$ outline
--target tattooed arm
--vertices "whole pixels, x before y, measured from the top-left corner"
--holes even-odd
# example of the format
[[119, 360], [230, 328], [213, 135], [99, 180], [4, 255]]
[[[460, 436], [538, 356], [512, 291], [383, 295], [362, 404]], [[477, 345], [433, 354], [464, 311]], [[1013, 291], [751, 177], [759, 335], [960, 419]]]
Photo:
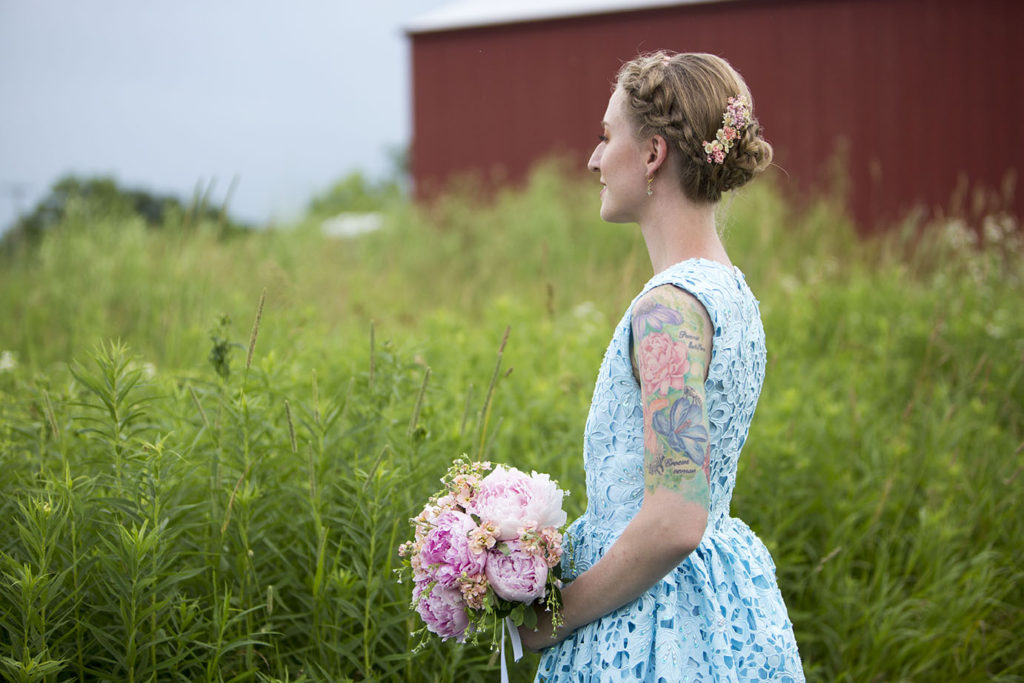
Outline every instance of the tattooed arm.
[[709, 501], [709, 433], [704, 386], [712, 348], [712, 325], [704, 307], [690, 294], [669, 284], [652, 289], [635, 304], [633, 311], [633, 359], [640, 384], [644, 419], [644, 450], [645, 492], [641, 508], [606, 555], [563, 590], [565, 626], [551, 637], [550, 615], [541, 614], [538, 631], [519, 628], [524, 644], [536, 650], [565, 639], [572, 631], [612, 611], [641, 595], [680, 563], [698, 546], [707, 524]]
[[[704, 389], [712, 342], [712, 326], [705, 309], [693, 296], [675, 287], [666, 285], [654, 289], [636, 303], [633, 318], [633, 350], [634, 370], [640, 383], [644, 418], [645, 495], [649, 496], [661, 489], [677, 494], [682, 500], [702, 507], [705, 524], [710, 500], [709, 471], [709, 430]], [[699, 535], [703, 534], [704, 524], [700, 523]]]

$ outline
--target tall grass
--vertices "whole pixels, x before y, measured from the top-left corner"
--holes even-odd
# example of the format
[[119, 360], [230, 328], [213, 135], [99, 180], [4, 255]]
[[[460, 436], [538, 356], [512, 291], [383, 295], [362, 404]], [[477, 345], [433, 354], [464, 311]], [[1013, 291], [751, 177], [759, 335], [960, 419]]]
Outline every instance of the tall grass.
[[[580, 439], [595, 372], [617, 316], [649, 275], [646, 252], [634, 228], [601, 224], [591, 186], [562, 181], [548, 169], [487, 205], [457, 193], [426, 209], [401, 205], [386, 213], [384, 230], [345, 242], [324, 238], [314, 223], [224, 241], [213, 226], [153, 231], [133, 221], [97, 221], [73, 214], [32, 253], [0, 269], [0, 353], [0, 513], [0, 660], [0, 676], [11, 681], [115, 680], [124, 681], [485, 680], [497, 675], [494, 653], [447, 643], [411, 655], [409, 590], [390, 574], [407, 522], [454, 457], [463, 452], [548, 471], [574, 492], [567, 502], [571, 516], [585, 506]], [[1016, 492], [1024, 476], [1024, 323], [1018, 310], [1024, 264], [1019, 229], [1003, 217], [988, 217], [977, 234], [952, 221], [863, 241], [827, 201], [796, 213], [768, 186], [737, 197], [722, 216], [730, 253], [760, 298], [769, 346], [767, 380], [744, 454], [732, 510], [759, 533], [773, 553], [810, 680], [1022, 680], [1022, 511]], [[531, 678], [534, 656], [512, 668], [516, 681]]]

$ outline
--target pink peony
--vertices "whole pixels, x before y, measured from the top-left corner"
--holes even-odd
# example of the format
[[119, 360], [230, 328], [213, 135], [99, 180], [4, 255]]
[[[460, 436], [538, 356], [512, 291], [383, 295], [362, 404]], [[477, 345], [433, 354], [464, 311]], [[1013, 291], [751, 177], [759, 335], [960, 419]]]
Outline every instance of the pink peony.
[[513, 602], [529, 603], [544, 594], [548, 568], [547, 562], [543, 558], [522, 549], [517, 541], [510, 541], [506, 543], [509, 553], [505, 554], [498, 549], [488, 551], [489, 558], [487, 563], [486, 576], [496, 594], [500, 597]]
[[413, 592], [413, 598], [418, 612], [429, 630], [444, 639], [454, 637], [461, 642], [464, 638], [469, 621], [465, 602], [459, 589], [446, 587], [437, 584], [428, 589], [429, 583], [417, 583]]
[[654, 333], [642, 338], [638, 354], [641, 377], [649, 393], [665, 395], [670, 388], [682, 388], [685, 383], [685, 377], [690, 368], [685, 345], [675, 342], [668, 334]]
[[515, 468], [507, 469], [499, 465], [482, 480], [479, 491], [467, 508], [467, 512], [474, 514], [482, 520], [495, 521], [498, 525], [497, 540], [509, 540], [517, 538], [522, 527], [562, 526], [566, 520], [566, 514], [562, 509], [563, 492], [547, 474], [534, 473], [527, 475]]
[[469, 576], [478, 575], [484, 571], [487, 559], [487, 554], [471, 552], [469, 534], [477, 528], [471, 517], [458, 511], [450, 510], [440, 514], [434, 522], [435, 526], [430, 530], [425, 539], [418, 559], [424, 569], [432, 565], [439, 564], [437, 568], [430, 568], [433, 578], [445, 587], [451, 587], [462, 574]]

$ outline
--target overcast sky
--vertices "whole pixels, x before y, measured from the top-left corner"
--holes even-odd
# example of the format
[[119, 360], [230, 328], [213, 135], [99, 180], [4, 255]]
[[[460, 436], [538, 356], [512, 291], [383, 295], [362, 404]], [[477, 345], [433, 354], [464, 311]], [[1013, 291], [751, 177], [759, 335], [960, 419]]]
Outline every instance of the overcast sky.
[[448, 0], [289, 0], [166, 0], [158, 3], [133, 0], [0, 0], [0, 230], [12, 223], [18, 207], [27, 212], [59, 176], [68, 173], [113, 175], [125, 186], [189, 197], [198, 180], [216, 178], [213, 200], [221, 202], [234, 175], [240, 178], [232, 203], [232, 214], [257, 224], [301, 211], [310, 197], [353, 169], [378, 177], [390, 170], [388, 151], [406, 146], [410, 135], [409, 45], [401, 26]]

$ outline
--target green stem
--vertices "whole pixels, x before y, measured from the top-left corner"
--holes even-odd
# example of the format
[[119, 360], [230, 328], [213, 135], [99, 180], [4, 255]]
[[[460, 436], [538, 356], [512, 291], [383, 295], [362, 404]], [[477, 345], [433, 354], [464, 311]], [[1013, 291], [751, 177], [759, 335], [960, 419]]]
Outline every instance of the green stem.
[[503, 354], [510, 332], [510, 326], [507, 326], [502, 339], [497, 355], [496, 363], [481, 412], [481, 419], [479, 428], [478, 441], [477, 460], [482, 460], [484, 456], [488, 422], [492, 405], [492, 398], [500, 372]]
[[[363, 641], [364, 675], [369, 678], [372, 670], [371, 665], [371, 649], [370, 645], [372, 633], [371, 632], [371, 612], [372, 600], [371, 591], [367, 589], [364, 603], [363, 626], [362, 631]], [[371, 533], [367, 559], [367, 567], [373, 567], [376, 551], [376, 533]], [[375, 512], [372, 516], [371, 529], [376, 529], [377, 525], [377, 516]]]

